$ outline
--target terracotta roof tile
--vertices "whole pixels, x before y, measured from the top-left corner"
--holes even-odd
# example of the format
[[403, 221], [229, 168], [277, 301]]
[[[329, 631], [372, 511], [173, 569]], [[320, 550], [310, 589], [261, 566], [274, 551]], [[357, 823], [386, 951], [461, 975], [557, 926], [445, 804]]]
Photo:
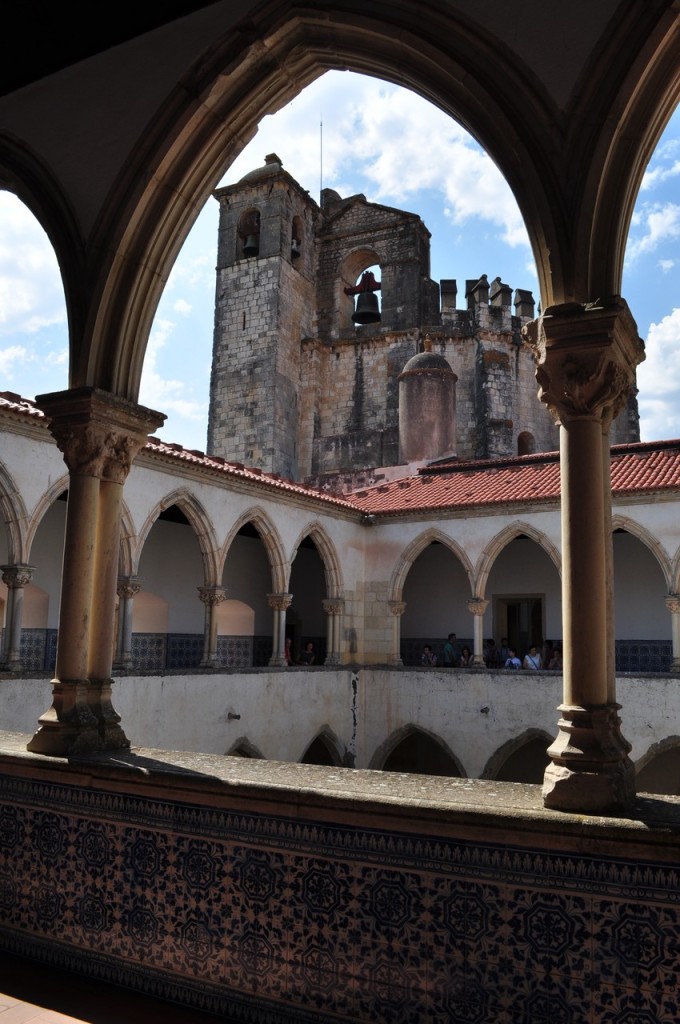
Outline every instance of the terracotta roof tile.
[[[560, 494], [559, 454], [555, 452], [521, 457], [460, 463], [449, 460], [424, 468], [418, 477], [412, 477], [408, 491], [399, 480], [357, 493], [353, 497], [359, 500], [364, 511], [380, 515], [396, 515], [415, 511], [456, 510], [533, 502], [556, 502]], [[680, 440], [613, 446], [612, 451], [611, 473], [613, 494], [641, 493], [680, 489]]]

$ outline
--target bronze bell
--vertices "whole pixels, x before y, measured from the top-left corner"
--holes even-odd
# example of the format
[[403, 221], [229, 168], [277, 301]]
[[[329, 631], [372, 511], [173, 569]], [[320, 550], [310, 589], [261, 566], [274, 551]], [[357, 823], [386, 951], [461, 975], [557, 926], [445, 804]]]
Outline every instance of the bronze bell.
[[243, 246], [243, 254], [246, 256], [256, 256], [259, 251], [259, 235], [251, 234], [246, 237]]
[[291, 245], [291, 257], [293, 260], [298, 259], [301, 253], [299, 241], [293, 238]]
[[356, 304], [356, 309], [352, 316], [352, 319], [356, 324], [363, 325], [381, 322], [381, 315], [377, 295], [371, 291], [365, 291], [358, 294]]

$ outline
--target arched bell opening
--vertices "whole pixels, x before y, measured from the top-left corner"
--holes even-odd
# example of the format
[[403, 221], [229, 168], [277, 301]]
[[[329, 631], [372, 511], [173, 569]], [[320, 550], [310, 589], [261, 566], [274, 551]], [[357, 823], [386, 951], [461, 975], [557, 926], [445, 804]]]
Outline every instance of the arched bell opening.
[[250, 258], [259, 254], [260, 242], [260, 211], [254, 208], [244, 211], [239, 220], [238, 232], [241, 254], [244, 258]]

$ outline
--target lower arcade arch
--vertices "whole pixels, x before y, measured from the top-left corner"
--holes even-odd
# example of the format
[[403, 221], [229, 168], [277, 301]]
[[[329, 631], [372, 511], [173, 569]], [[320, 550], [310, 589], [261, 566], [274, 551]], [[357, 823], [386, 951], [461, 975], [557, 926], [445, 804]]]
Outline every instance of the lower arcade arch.
[[537, 729], [528, 729], [519, 736], [503, 744], [492, 756], [487, 763], [481, 777], [488, 780], [534, 784], [541, 784], [549, 761], [547, 750], [554, 739], [545, 732]]
[[641, 793], [649, 793], [680, 796], [680, 736], [676, 735], [668, 738], [655, 745], [636, 763], [636, 792]]
[[421, 728], [411, 725], [398, 729], [374, 754], [369, 767], [374, 770], [436, 776], [463, 778], [467, 777], [460, 761], [440, 738]]

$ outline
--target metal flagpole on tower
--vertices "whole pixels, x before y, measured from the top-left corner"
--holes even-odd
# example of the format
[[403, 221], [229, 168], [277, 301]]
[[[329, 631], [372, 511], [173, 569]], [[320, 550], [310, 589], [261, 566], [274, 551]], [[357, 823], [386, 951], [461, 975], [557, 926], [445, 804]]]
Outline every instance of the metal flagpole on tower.
[[320, 201], [323, 188], [322, 182], [323, 168], [323, 125], [322, 114], [320, 120]]

